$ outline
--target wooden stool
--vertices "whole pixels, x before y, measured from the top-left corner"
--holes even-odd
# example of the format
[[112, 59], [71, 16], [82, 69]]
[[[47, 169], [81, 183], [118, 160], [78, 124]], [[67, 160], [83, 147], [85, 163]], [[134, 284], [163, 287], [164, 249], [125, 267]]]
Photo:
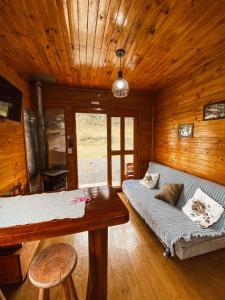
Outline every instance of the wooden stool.
[[49, 246], [37, 254], [34, 258], [30, 266], [29, 271], [29, 278], [32, 284], [39, 288], [39, 300], [49, 300], [49, 289], [58, 285], [61, 284], [63, 285], [63, 290], [65, 299], [72, 300], [78, 299], [74, 285], [72, 277], [72, 272], [74, 271], [77, 261], [77, 255], [75, 249], [71, 245], [64, 243], [58, 243]]

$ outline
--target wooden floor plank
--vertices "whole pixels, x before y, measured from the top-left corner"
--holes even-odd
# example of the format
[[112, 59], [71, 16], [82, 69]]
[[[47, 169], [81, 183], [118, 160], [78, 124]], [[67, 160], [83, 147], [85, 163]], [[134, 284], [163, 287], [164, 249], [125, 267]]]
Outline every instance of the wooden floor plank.
[[[162, 254], [164, 249], [155, 236], [144, 222], [126, 201], [121, 192], [119, 195], [129, 208], [130, 214], [130, 221], [126, 224], [112, 227], [109, 231], [109, 237], [108, 300], [168, 300], [172, 299], [187, 300], [191, 299], [196, 300], [225, 300], [225, 249], [183, 261], [181, 261], [177, 258], [166, 259]], [[84, 300], [87, 286], [88, 268], [88, 237], [87, 233], [80, 233], [78, 234], [45, 240], [40, 243], [38, 251], [55, 242], [68, 242], [76, 248], [78, 255], [78, 263], [75, 271], [73, 277], [79, 300]], [[21, 285], [2, 287], [7, 300], [24, 300], [37, 299], [38, 295], [38, 289], [32, 286], [28, 279]], [[61, 287], [57, 287], [51, 290], [51, 300], [62, 300]]]
[[118, 300], [119, 298], [116, 286], [116, 284], [113, 271], [111, 261], [109, 257], [108, 264], [108, 272], [109, 276], [108, 281], [108, 299], [111, 300]]
[[118, 298], [120, 300], [132, 299], [131, 296], [127, 282], [126, 274], [124, 273], [121, 265], [119, 259], [119, 251], [117, 247], [110, 247], [109, 250], [109, 258], [111, 263], [113, 275], [115, 281], [115, 285], [117, 290]]

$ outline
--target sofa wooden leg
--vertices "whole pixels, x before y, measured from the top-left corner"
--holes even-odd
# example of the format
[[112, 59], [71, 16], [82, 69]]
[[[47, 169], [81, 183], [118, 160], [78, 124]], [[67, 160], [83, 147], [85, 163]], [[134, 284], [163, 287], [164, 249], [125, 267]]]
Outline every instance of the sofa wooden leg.
[[166, 248], [163, 254], [164, 256], [168, 258], [171, 257], [171, 253], [169, 248]]

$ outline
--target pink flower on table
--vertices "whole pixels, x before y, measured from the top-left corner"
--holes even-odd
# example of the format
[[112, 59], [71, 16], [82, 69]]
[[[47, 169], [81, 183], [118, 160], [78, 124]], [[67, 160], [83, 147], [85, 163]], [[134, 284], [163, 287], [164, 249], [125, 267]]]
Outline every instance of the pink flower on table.
[[74, 197], [76, 198], [72, 199], [71, 204], [74, 204], [84, 202], [90, 202], [92, 200], [91, 197]]

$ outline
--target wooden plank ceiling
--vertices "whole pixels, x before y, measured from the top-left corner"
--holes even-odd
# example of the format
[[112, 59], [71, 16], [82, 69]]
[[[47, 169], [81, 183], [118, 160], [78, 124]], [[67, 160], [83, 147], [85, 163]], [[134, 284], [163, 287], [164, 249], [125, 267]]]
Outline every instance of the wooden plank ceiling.
[[161, 88], [177, 79], [185, 76], [199, 66], [208, 62], [214, 56], [221, 55], [221, 63], [225, 63], [225, 0], [128, 0], [18, 0], [14, 1], [6, 0], [0, 0], [0, 57], [27, 79], [33, 78], [34, 74], [40, 74], [53, 76], [58, 84], [83, 88], [95, 88], [108, 89], [117, 76], [118, 66], [118, 59], [115, 55], [115, 50], [123, 47], [126, 51], [126, 55], [122, 62], [125, 77], [129, 82], [132, 90], [149, 91]]

